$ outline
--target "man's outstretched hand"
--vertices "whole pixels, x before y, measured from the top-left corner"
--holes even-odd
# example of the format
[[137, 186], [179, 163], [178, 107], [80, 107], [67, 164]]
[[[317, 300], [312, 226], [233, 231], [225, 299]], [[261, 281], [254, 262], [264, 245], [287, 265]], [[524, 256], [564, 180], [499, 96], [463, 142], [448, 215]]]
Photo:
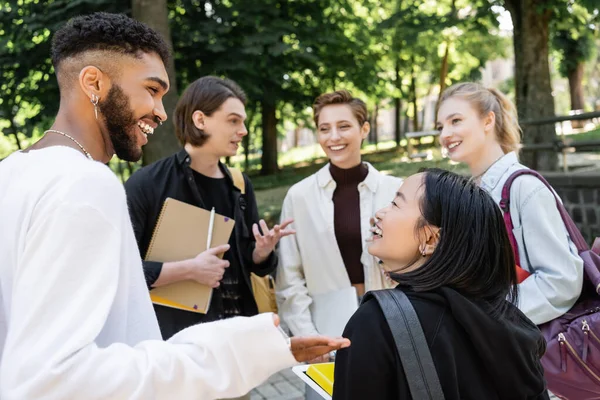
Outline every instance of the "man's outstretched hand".
[[336, 350], [350, 346], [350, 340], [343, 338], [332, 338], [324, 336], [310, 336], [306, 337], [291, 337], [291, 350], [295, 358], [299, 362], [307, 362]]
[[[350, 340], [345, 338], [333, 338], [325, 336], [308, 336], [304, 337], [292, 337], [290, 345], [292, 353], [297, 362], [307, 362], [336, 350], [350, 346]], [[275, 326], [279, 326], [280, 322], [279, 316], [273, 313], [273, 318]]]

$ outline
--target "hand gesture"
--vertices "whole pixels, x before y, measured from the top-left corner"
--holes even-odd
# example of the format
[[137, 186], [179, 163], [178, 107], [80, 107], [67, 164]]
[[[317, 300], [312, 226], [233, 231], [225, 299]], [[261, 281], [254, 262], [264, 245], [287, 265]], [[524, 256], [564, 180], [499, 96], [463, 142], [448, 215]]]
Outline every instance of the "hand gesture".
[[261, 219], [259, 222], [263, 234], [259, 232], [258, 224], [253, 224], [252, 228], [254, 236], [256, 240], [256, 246], [253, 255], [253, 260], [255, 264], [259, 264], [265, 260], [274, 249], [280, 239], [280, 238], [297, 233], [294, 229], [287, 228], [293, 221], [293, 219], [288, 219], [284, 221], [279, 225], [275, 225], [270, 231], [265, 221]]
[[[329, 360], [329, 353], [335, 350], [348, 347], [350, 346], [350, 340], [345, 338], [333, 338], [319, 335], [319, 336], [296, 337], [292, 337], [290, 344], [292, 354], [298, 362], [306, 362], [310, 361], [315, 362], [318, 357]], [[279, 316], [273, 313], [273, 319], [275, 326], [279, 326], [280, 322]]]
[[329, 355], [330, 352], [339, 349], [349, 347], [350, 343], [349, 339], [343, 338], [333, 338], [325, 336], [311, 336], [307, 337], [291, 337], [291, 350], [295, 358], [299, 362], [305, 362], [312, 361], [312, 363], [319, 362], [327, 362], [330, 360]]
[[223, 254], [230, 248], [229, 244], [225, 244], [207, 250], [201, 253], [194, 258], [190, 260], [190, 279], [213, 288], [219, 287], [224, 274], [225, 268], [229, 267], [229, 261], [220, 259], [219, 255]]

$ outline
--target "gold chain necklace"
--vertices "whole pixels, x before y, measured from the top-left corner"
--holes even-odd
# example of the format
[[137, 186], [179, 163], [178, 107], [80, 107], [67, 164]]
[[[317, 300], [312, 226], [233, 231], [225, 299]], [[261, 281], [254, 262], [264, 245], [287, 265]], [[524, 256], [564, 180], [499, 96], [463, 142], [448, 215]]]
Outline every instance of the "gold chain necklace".
[[470, 181], [475, 182], [478, 184], [479, 184], [478, 179], [482, 178], [483, 175], [493, 166], [502, 158], [504, 157], [504, 154], [499, 157], [489, 166], [481, 173], [477, 175], [470, 178]]
[[87, 157], [88, 159], [93, 160], [93, 158], [89, 152], [84, 148], [82, 144], [70, 135], [61, 131], [51, 129], [44, 131], [44, 134], [51, 132], [59, 134], [71, 140], [75, 143], [77, 144]]

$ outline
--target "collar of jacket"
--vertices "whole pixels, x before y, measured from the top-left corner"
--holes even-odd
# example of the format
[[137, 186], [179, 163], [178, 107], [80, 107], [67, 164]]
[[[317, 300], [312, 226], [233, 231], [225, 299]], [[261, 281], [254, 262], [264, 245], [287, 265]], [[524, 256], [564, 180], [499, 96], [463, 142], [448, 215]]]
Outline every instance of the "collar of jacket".
[[495, 189], [498, 184], [502, 181], [502, 178], [510, 168], [514, 165], [518, 163], [518, 158], [516, 152], [509, 152], [502, 157], [492, 165], [489, 169], [482, 177], [480, 186], [487, 191], [490, 192]]
[[[176, 156], [177, 161], [179, 165], [185, 165], [191, 170], [190, 163], [191, 165], [191, 158], [185, 149], [181, 149]], [[241, 193], [239, 188], [236, 187], [233, 182], [233, 179], [229, 170], [224, 164], [219, 161], [218, 165], [222, 173], [227, 177], [228, 183], [232, 186], [234, 191]]]
[[[379, 173], [370, 163], [362, 161], [368, 168], [368, 174], [363, 182], [366, 186], [371, 192], [376, 192], [378, 188], [379, 182]], [[317, 172], [317, 180], [320, 187], [324, 188], [333, 182], [335, 185], [335, 182], [331, 174], [330, 169], [330, 163], [328, 163]]]

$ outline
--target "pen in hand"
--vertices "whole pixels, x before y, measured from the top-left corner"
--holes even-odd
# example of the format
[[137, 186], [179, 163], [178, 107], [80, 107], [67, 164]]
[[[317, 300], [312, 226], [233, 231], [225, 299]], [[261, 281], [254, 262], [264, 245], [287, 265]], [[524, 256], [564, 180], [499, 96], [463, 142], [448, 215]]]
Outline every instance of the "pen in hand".
[[212, 238], [215, 214], [215, 209], [213, 206], [210, 213], [210, 218], [209, 222], [208, 233], [207, 241], [206, 250], [209, 250], [211, 247]]

